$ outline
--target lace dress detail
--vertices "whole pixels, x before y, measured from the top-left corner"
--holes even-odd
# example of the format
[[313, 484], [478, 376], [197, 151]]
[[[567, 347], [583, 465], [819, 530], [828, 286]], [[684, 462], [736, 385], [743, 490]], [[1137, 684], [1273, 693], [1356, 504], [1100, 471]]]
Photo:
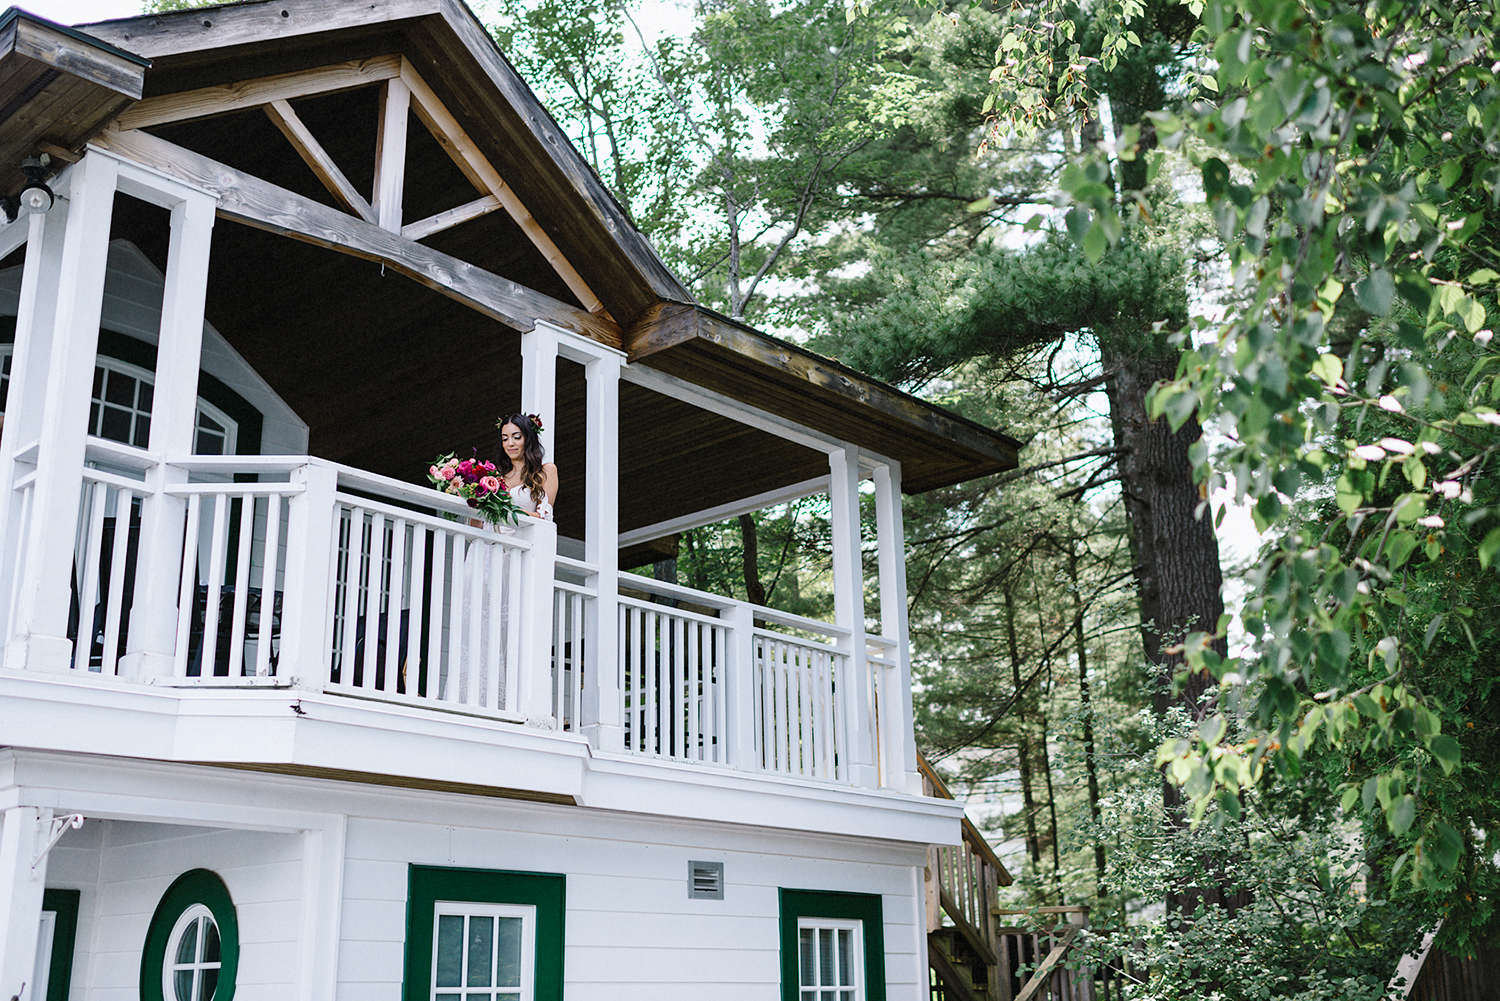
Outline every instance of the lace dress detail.
[[[469, 539], [464, 557], [462, 579], [462, 633], [459, 639], [459, 702], [492, 709], [504, 708], [506, 701], [509, 608], [510, 604], [511, 552], [478, 539]], [[520, 510], [543, 520], [552, 520], [553, 509], [544, 495], [534, 500], [528, 488], [523, 485], [510, 490], [511, 496]], [[497, 705], [489, 706], [490, 672], [492, 666], [498, 667], [499, 679]], [[486, 523], [486, 527], [502, 535], [515, 535], [515, 528], [507, 525], [495, 526]], [[471, 685], [476, 694], [471, 702], [470, 695]], [[477, 623], [474, 616], [476, 602], [478, 606]], [[498, 603], [498, 622], [494, 614]]]

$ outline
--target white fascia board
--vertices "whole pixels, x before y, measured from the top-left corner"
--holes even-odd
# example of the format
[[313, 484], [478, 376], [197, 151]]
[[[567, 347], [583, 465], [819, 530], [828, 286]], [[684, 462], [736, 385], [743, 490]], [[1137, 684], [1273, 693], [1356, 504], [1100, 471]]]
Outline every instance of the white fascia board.
[[[874, 824], [858, 832], [821, 833], [737, 822], [729, 823], [470, 795], [456, 792], [382, 786], [296, 775], [248, 772], [204, 765], [20, 749], [0, 751], [0, 805], [52, 806], [59, 812], [82, 812], [87, 818], [290, 833], [335, 828], [345, 819], [510, 831], [518, 834], [594, 839], [607, 843], [630, 842], [682, 849], [781, 854], [881, 865], [924, 865], [929, 843], [892, 840]], [[957, 842], [959, 828], [955, 820], [952, 838]]]
[[751, 497], [623, 533], [619, 537], [619, 547], [624, 547], [725, 520], [827, 491], [830, 480], [828, 476], [817, 477]]
[[956, 801], [828, 783], [815, 783], [777, 776], [611, 755], [590, 758], [582, 806], [669, 818], [774, 828], [818, 834], [865, 837], [916, 844], [959, 844], [964, 806]]
[[170, 761], [235, 764], [248, 763], [364, 772], [410, 780], [506, 788], [579, 799], [588, 744], [583, 738], [454, 714], [440, 714], [372, 701], [289, 690], [159, 689], [94, 678], [82, 682], [65, 676], [0, 670], [0, 704], [7, 706], [6, 741], [13, 746]]
[[[580, 736], [319, 693], [284, 690], [159, 689], [94, 677], [0, 670], [0, 703], [8, 745], [67, 755], [133, 759], [131, 767], [260, 764], [369, 773], [413, 782], [452, 783], [568, 797], [591, 813], [605, 811], [668, 822], [696, 822], [921, 845], [960, 843], [963, 808], [954, 801], [757, 773], [594, 752]], [[182, 812], [147, 811], [159, 819], [228, 825], [186, 790]], [[227, 768], [213, 773], [252, 789], [270, 783], [279, 788], [287, 775]], [[141, 816], [101, 791], [89, 802], [96, 815]], [[291, 830], [299, 825], [267, 818], [240, 825]], [[61, 794], [43, 805], [79, 811], [84, 805]], [[406, 798], [439, 795], [428, 790], [402, 788], [389, 794]], [[523, 800], [505, 799], [507, 809], [523, 806]], [[484, 798], [456, 793], [470, 805]], [[362, 785], [327, 778], [341, 788]]]

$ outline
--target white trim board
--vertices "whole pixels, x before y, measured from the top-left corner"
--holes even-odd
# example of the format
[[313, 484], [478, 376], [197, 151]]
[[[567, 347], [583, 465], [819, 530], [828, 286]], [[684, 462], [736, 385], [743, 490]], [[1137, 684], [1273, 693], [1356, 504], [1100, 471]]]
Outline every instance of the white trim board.
[[820, 476], [750, 497], [620, 534], [618, 545], [622, 547], [645, 542], [668, 535], [725, 520], [829, 490], [830, 476]]

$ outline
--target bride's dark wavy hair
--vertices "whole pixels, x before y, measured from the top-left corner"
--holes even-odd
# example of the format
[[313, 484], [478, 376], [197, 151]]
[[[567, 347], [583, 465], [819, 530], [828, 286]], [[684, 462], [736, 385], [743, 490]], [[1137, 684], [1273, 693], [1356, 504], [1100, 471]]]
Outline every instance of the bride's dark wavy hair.
[[504, 476], [512, 472], [512, 463], [499, 440], [505, 425], [514, 425], [522, 432], [524, 443], [522, 457], [525, 467], [522, 477], [522, 485], [526, 486], [533, 499], [539, 502], [543, 498], [545, 453], [537, 427], [530, 417], [524, 414], [511, 414], [502, 421], [497, 438], [497, 468]]

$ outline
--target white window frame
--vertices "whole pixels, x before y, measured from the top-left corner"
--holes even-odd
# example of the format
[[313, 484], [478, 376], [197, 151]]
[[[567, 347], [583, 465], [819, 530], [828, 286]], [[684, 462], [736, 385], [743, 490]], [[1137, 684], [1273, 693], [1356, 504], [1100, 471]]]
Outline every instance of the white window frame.
[[[815, 917], [798, 917], [798, 995], [801, 1001], [826, 1001], [825, 994], [832, 992], [834, 1001], [864, 1001], [865, 995], [864, 975], [865, 963], [862, 920]], [[852, 935], [849, 968], [842, 972], [847, 976], [848, 983], [806, 985], [807, 971], [802, 968], [801, 940], [803, 931], [850, 931]], [[821, 969], [818, 952], [821, 948], [821, 936], [815, 936], [812, 979], [817, 980]], [[840, 980], [839, 971], [835, 970], [835, 978]], [[834, 957], [836, 966], [837, 950], [835, 945]]]
[[[182, 938], [191, 923], [204, 919], [218, 931], [216, 918], [208, 907], [201, 903], [193, 903], [180, 914], [167, 941], [162, 970], [162, 996], [169, 1001], [182, 1001], [175, 992], [175, 974], [184, 970], [194, 971], [193, 986], [188, 1001], [197, 1001], [196, 995], [203, 971], [210, 969], [221, 971], [222, 982], [222, 963], [223, 941], [220, 933], [220, 961], [207, 962], [202, 959], [206, 936], [200, 935], [197, 942], [194, 962], [187, 964], [178, 964], [176, 957]], [[216, 983], [215, 996], [219, 992]]]
[[[196, 405], [192, 440], [195, 450], [201, 421], [205, 415], [226, 429], [223, 455], [230, 456], [236, 455], [238, 422], [216, 407], [199, 397]], [[116, 372], [152, 386], [154, 392], [155, 373], [135, 365], [104, 355], [98, 355], [94, 366], [112, 372]], [[13, 357], [14, 344], [2, 344], [0, 348], [0, 363]], [[90, 405], [106, 406], [102, 400], [94, 398], [91, 390]], [[98, 437], [92, 420], [88, 430], [89, 436]], [[127, 443], [115, 442], [130, 447], [137, 447]], [[0, 417], [5, 413], [0, 407]], [[117, 407], [117, 403], [108, 405]]]
[[[489, 999], [497, 995], [513, 996], [519, 1001], [534, 1001], [536, 910], [534, 905], [439, 900], [434, 904], [431, 985], [430, 998], [435, 1001], [439, 998], [456, 997], [466, 1001], [471, 997]], [[462, 916], [465, 920], [465, 943], [467, 939], [468, 920], [474, 917], [522, 918], [520, 969], [520, 984], [514, 989], [492, 985], [479, 987], [457, 986], [439, 987], [437, 983], [438, 946], [442, 916]], [[468, 951], [466, 945], [462, 950], [463, 963], [459, 981], [467, 981]], [[494, 937], [491, 949], [498, 949], [498, 936]], [[492, 959], [498, 959], [492, 951]]]

